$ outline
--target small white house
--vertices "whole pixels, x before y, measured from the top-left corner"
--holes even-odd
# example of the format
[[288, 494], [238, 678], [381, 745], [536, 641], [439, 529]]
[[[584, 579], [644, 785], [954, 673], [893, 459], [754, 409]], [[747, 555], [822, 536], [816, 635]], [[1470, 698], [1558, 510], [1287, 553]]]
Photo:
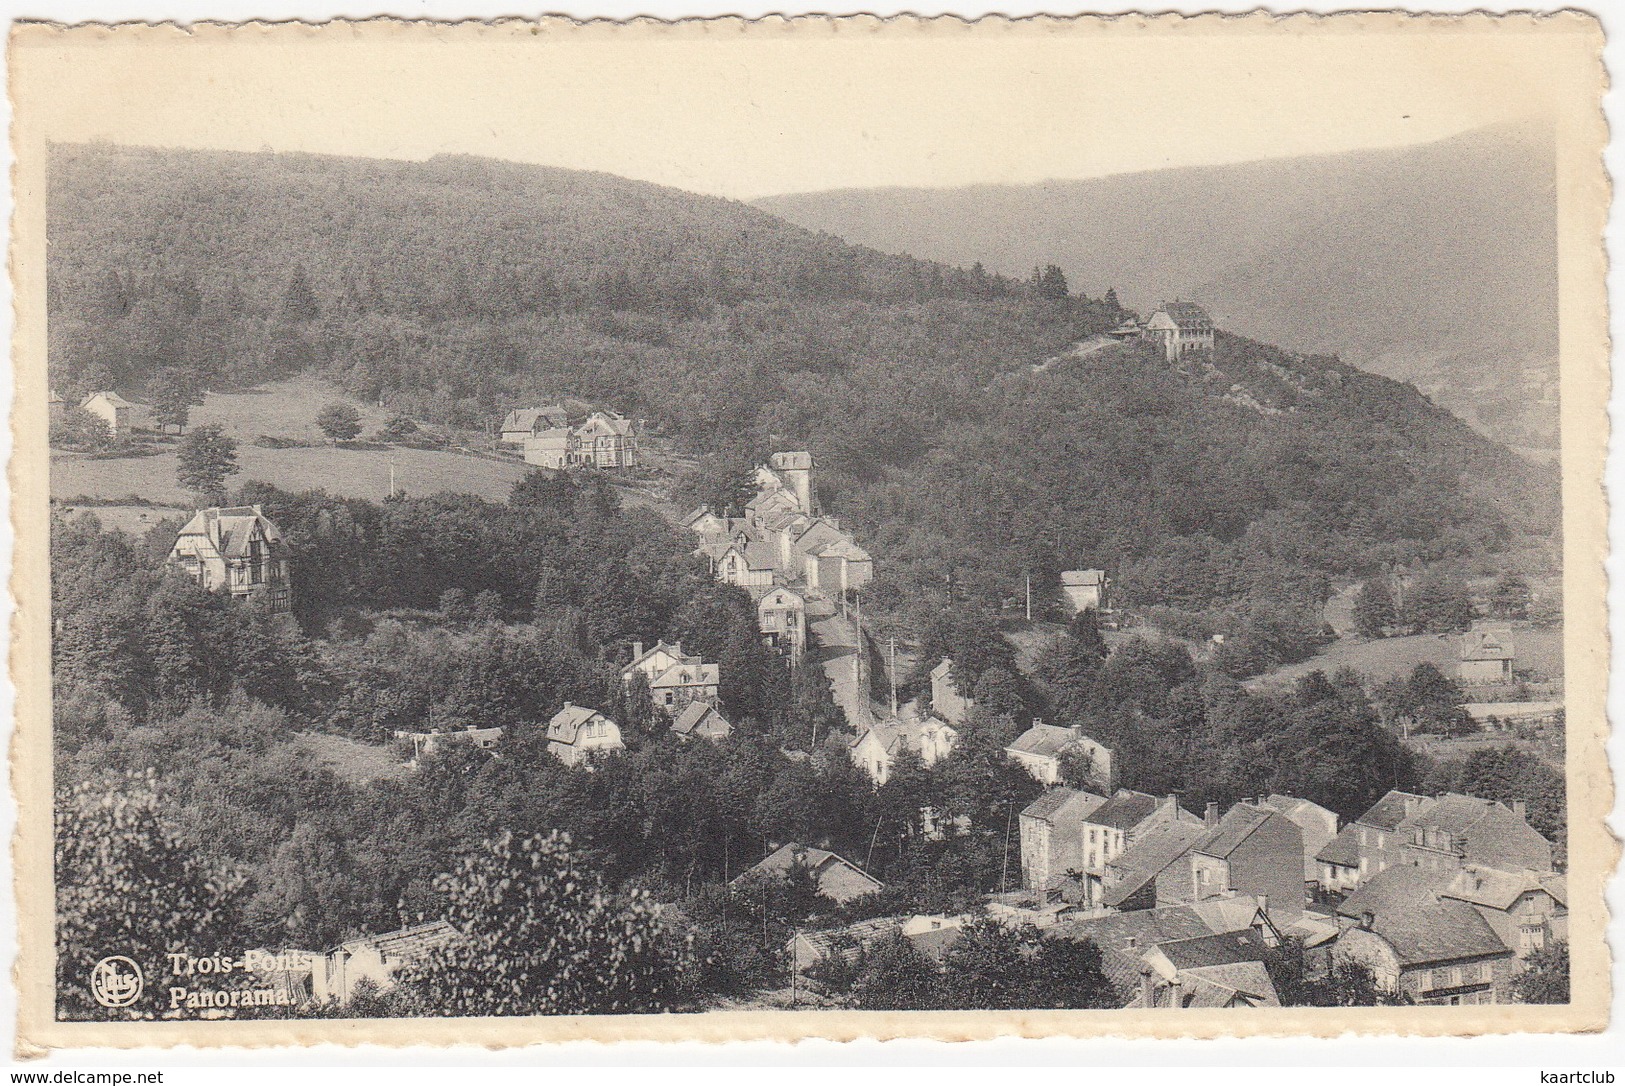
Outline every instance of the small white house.
[[562, 709], [550, 719], [547, 725], [548, 748], [551, 753], [570, 766], [584, 765], [594, 752], [624, 750], [620, 729], [616, 723], [592, 709], [566, 702]]
[[82, 409], [106, 421], [113, 438], [125, 437], [131, 432], [133, 405], [113, 391], [100, 391], [87, 396], [80, 405]]

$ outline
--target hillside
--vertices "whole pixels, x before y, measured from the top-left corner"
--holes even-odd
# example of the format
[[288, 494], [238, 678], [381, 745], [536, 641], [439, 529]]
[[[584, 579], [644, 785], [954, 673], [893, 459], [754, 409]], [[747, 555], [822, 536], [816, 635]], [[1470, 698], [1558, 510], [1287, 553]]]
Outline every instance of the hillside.
[[1429, 145], [1015, 186], [834, 191], [765, 198], [758, 205], [803, 225], [881, 249], [1023, 275], [1036, 265], [1058, 263], [1074, 283], [1099, 294], [1113, 285], [1125, 304], [1144, 309], [1167, 297], [1197, 298], [1209, 305], [1222, 327], [1304, 352], [1335, 353], [1358, 367], [1413, 383], [1490, 435], [1514, 445], [1555, 448], [1556, 403], [1529, 404], [1557, 379], [1554, 137], [1550, 127], [1526, 123], [1479, 130]]
[[1034, 365], [1123, 318], [1115, 304], [1058, 290], [1053, 276], [1032, 284], [850, 246], [745, 205], [608, 176], [466, 158], [410, 163], [289, 155], [60, 146], [51, 165], [49, 274], [52, 380], [69, 391], [110, 385], [133, 390], [165, 366], [217, 391], [310, 372], [392, 412], [477, 429], [522, 402], [573, 395], [645, 418], [716, 472], [738, 471], [765, 448], [808, 447], [818, 457], [821, 496], [883, 554], [875, 607], [931, 601], [945, 586], [996, 606], [1032, 573], [1041, 591], [1064, 569], [1097, 564], [1118, 571], [1127, 598], [1197, 610], [1267, 597], [1316, 611], [1327, 575], [1503, 548], [1520, 533], [1553, 530], [1552, 481], [1403, 386], [1342, 364], [1225, 335], [1211, 357], [1177, 370], [1141, 347], [1117, 347], [1032, 370]]

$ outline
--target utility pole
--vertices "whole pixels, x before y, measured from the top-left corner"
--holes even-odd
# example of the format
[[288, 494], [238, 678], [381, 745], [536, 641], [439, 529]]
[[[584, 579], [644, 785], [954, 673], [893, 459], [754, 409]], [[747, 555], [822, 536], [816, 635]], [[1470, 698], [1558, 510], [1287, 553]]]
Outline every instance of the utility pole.
[[896, 639], [894, 634], [889, 640], [890, 710], [891, 715], [894, 719], [898, 714], [897, 696], [896, 663]]
[[1001, 894], [1006, 892], [1007, 886], [1010, 837], [1013, 814], [1013, 799], [1007, 799], [1007, 826], [1004, 847], [1004, 851], [1001, 875]]
[[396, 495], [397, 491], [396, 480], [396, 464], [395, 460], [392, 456], [389, 461], [390, 471], [390, 477], [389, 496], [393, 499]]
[[1025, 580], [1025, 612], [1026, 620], [1030, 623], [1032, 620], [1032, 606], [1031, 575], [1028, 573]]

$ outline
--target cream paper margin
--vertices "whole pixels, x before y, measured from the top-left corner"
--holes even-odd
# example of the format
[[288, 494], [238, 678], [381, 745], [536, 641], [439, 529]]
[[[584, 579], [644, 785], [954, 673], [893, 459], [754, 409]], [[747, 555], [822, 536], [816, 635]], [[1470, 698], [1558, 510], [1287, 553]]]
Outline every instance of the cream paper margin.
[[[15, 535], [12, 675], [18, 694], [11, 777], [20, 812], [14, 850], [19, 926], [17, 1056], [84, 1047], [379, 1045], [477, 1045], [491, 1048], [576, 1040], [726, 1041], [866, 1038], [1125, 1037], [1333, 1036], [1349, 1033], [1430, 1036], [1601, 1030], [1607, 1025], [1610, 991], [1604, 888], [1619, 855], [1604, 822], [1613, 800], [1604, 705], [1609, 659], [1605, 605], [1606, 510], [1602, 487], [1610, 381], [1603, 236], [1610, 190], [1604, 171], [1602, 28], [1592, 16], [1569, 11], [1548, 15], [1417, 16], [1396, 12], [1277, 16], [1139, 16], [1005, 19], [818, 17], [701, 20], [412, 22], [382, 19], [353, 22], [87, 26], [15, 24], [9, 39], [15, 198], [11, 267], [16, 301], [14, 451], [10, 472]], [[590, 43], [711, 36], [760, 41], [889, 40], [943, 34], [976, 40], [1062, 35], [1208, 35], [1234, 49], [1271, 35], [1373, 35], [1536, 35], [1561, 42], [1557, 152], [1562, 455], [1564, 507], [1571, 947], [1575, 950], [1571, 1004], [1562, 1007], [1382, 1008], [1244, 1010], [955, 1012], [733, 1011], [685, 1015], [320, 1021], [68, 1023], [53, 1020], [53, 924], [45, 286], [45, 103], [73, 92], [42, 77], [43, 61], [55, 50], [92, 48], [110, 40], [153, 48], [148, 78], [162, 81], [164, 55], [180, 45], [246, 36], [269, 49], [336, 37], [348, 42], [420, 44], [442, 41], [498, 45], [533, 36]], [[1161, 78], [1190, 80], [1193, 94], [1211, 73], [1164, 71]], [[300, 76], [292, 53], [286, 59], [289, 80]]]

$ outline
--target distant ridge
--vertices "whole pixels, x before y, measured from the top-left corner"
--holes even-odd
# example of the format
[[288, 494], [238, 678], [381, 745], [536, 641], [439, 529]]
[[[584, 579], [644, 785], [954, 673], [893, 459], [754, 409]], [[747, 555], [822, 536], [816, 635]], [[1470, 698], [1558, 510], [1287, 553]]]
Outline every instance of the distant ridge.
[[1152, 306], [1164, 295], [1202, 299], [1224, 328], [1300, 350], [1332, 353], [1374, 372], [1411, 382], [1487, 434], [1516, 446], [1554, 447], [1556, 438], [1556, 395], [1541, 403], [1557, 377], [1554, 134], [1549, 124], [1517, 121], [1418, 146], [1119, 175], [1091, 180], [955, 188], [845, 190], [767, 197], [756, 204], [801, 225], [879, 249], [1019, 275], [1048, 262], [1061, 265], [1074, 287], [1098, 295], [1111, 285], [1131, 308]]

